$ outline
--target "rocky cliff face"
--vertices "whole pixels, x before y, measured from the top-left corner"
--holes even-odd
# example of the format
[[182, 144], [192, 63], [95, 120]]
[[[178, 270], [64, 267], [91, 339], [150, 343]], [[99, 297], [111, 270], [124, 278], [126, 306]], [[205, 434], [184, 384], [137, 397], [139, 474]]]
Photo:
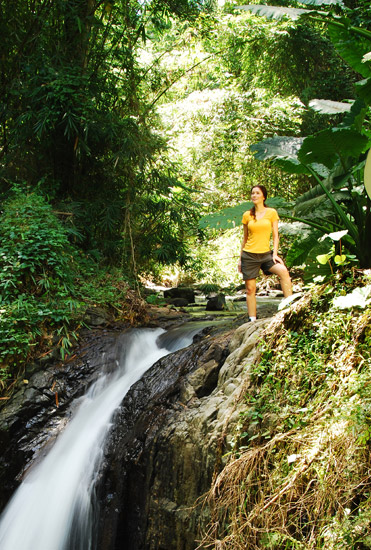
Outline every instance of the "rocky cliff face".
[[27, 367], [24, 382], [20, 381], [16, 390], [9, 402], [0, 412], [0, 511], [4, 508], [10, 497], [21, 481], [26, 469], [37, 460], [42, 459], [49, 447], [63, 428], [73, 412], [73, 404], [78, 397], [82, 395], [104, 366], [109, 365], [120, 351], [122, 328], [118, 330], [105, 331], [107, 330], [89, 331], [81, 339], [80, 345], [73, 360], [64, 362], [49, 357]]
[[239, 396], [248, 387], [250, 369], [258, 356], [256, 345], [268, 320], [264, 319], [255, 323], [248, 323], [227, 334], [203, 339], [200, 343], [160, 360], [129, 392], [117, 417], [106, 452], [105, 465], [99, 491], [101, 505], [98, 548], [106, 550], [138, 549], [155, 550], [195, 550], [200, 529], [207, 521], [208, 509], [200, 505], [200, 498], [210, 487], [213, 476], [220, 468], [230, 444], [227, 434], [239, 418]]
[[[231, 443], [227, 434], [239, 418], [238, 397], [248, 386], [250, 368], [257, 356], [256, 345], [269, 318], [213, 335], [209, 332], [199, 336], [193, 345], [161, 359], [131, 388], [118, 412], [106, 447], [104, 464], [97, 487], [97, 544], [95, 550], [192, 550], [196, 549], [200, 528], [208, 520], [208, 509], [199, 504], [199, 499], [210, 487], [214, 474], [220, 470]], [[63, 365], [56, 362], [28, 374], [28, 383], [20, 387], [9, 404], [0, 414], [0, 442], [2, 451], [0, 461], [1, 507], [3, 507], [23, 475], [26, 463], [32, 463], [36, 457], [42, 458], [72, 412], [73, 400], [82, 394], [103, 366], [111, 364], [123, 345], [119, 331], [100, 332], [95, 335], [91, 333], [73, 361]]]

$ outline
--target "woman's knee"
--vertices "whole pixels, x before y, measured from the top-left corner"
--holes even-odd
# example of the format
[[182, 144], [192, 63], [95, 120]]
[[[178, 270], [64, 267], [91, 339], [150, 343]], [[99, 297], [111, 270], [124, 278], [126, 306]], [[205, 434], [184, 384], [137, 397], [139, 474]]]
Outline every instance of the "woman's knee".
[[246, 283], [246, 293], [248, 296], [252, 296], [255, 295], [256, 289], [256, 285], [255, 280], [247, 280]]

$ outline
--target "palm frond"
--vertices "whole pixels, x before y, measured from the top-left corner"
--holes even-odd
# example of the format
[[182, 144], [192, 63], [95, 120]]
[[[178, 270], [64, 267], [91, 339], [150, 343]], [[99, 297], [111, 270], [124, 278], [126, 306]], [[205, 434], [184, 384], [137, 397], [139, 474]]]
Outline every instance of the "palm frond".
[[255, 15], [262, 16], [271, 19], [280, 20], [287, 17], [291, 19], [296, 20], [303, 16], [311, 12], [306, 9], [294, 8], [290, 8], [274, 6], [256, 5], [243, 5], [241, 6], [236, 6], [235, 9], [249, 11]]
[[337, 101], [318, 99], [314, 99], [309, 102], [309, 107], [310, 107], [317, 112], [324, 114], [332, 115], [344, 113], [350, 111], [352, 107], [352, 103], [337, 102]]

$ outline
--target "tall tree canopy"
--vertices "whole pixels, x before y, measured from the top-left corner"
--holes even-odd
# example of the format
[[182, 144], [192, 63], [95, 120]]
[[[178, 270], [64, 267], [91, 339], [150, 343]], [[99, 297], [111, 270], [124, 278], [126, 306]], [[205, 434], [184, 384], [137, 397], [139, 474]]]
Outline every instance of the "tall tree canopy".
[[[149, 33], [159, 33], [170, 16], [195, 18], [204, 5], [196, 0], [183, 1], [89, 0], [17, 0], [11, 4], [2, 0], [0, 4], [2, 43], [0, 90], [1, 104], [0, 167], [1, 189], [6, 193], [13, 182], [25, 181], [32, 188], [38, 187], [72, 217], [76, 235], [80, 234], [86, 248], [99, 250], [106, 256], [118, 259], [121, 254], [128, 255], [128, 246], [133, 248], [133, 234], [148, 235], [147, 252], [166, 262], [185, 255], [179, 222], [186, 226], [192, 218], [187, 191], [177, 193], [175, 202], [173, 189], [179, 185], [174, 171], [166, 160], [164, 141], [151, 129], [151, 115], [145, 73], [138, 63], [139, 50]], [[164, 247], [163, 238], [165, 233], [172, 242], [171, 249]]]

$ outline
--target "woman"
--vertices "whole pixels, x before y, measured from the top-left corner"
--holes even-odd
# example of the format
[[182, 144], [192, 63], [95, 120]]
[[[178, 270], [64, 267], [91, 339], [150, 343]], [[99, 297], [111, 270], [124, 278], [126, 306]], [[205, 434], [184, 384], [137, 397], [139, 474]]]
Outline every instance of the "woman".
[[[278, 246], [279, 242], [278, 229], [278, 215], [276, 210], [265, 205], [265, 201], [267, 197], [267, 189], [262, 185], [255, 185], [251, 191], [251, 199], [253, 203], [252, 209], [244, 213], [242, 220], [244, 233], [241, 249], [241, 255], [238, 266], [238, 270], [242, 273], [246, 288], [246, 298], [249, 317], [250, 321], [256, 321], [256, 278], [261, 268], [266, 275], [272, 273], [279, 276], [281, 288], [285, 297], [292, 295], [292, 288], [290, 275], [282, 260], [278, 255]], [[273, 234], [273, 252], [270, 248], [270, 238], [272, 232]]]

